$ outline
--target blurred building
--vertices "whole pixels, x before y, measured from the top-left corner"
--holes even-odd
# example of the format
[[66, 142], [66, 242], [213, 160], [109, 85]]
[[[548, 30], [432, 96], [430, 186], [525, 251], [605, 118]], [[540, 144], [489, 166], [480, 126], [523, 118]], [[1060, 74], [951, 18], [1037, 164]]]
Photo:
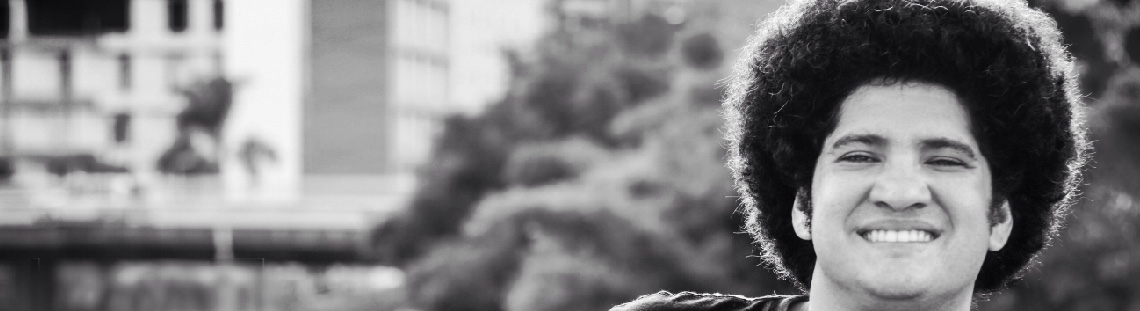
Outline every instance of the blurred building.
[[[14, 176], [0, 176], [0, 255], [10, 274], [0, 275], [0, 303], [18, 310], [47, 310], [54, 297], [57, 267], [69, 261], [98, 260], [102, 266], [130, 260], [252, 260], [323, 264], [368, 261], [369, 237], [373, 223], [398, 207], [411, 190], [414, 169], [425, 162], [440, 119], [458, 110], [450, 102], [450, 0], [0, 0], [0, 163], [0, 174], [14, 162]], [[185, 93], [201, 89], [204, 81], [228, 81], [233, 103], [218, 133], [186, 131], [184, 114], [192, 102]], [[158, 170], [164, 158], [177, 165], [208, 161], [215, 168], [188, 172]], [[197, 159], [170, 152], [187, 144]], [[42, 269], [23, 269], [32, 257]]]
[[444, 118], [460, 110], [449, 101], [452, 87], [449, 77], [451, 72], [450, 51], [451, 0], [406, 0], [393, 2], [393, 23], [390, 61], [392, 65], [392, 91], [391, 101], [395, 118], [395, 146], [394, 169], [403, 174], [414, 173], [418, 166], [426, 164], [431, 155], [431, 148]]
[[[304, 200], [316, 196], [397, 197], [409, 193], [414, 185], [414, 172], [430, 155], [430, 147], [444, 117], [459, 110], [449, 102], [450, 79], [449, 34], [451, 3], [443, 0], [344, 0], [340, 1], [292, 1], [293, 11], [271, 10], [261, 11], [258, 3], [234, 3], [235, 24], [249, 23], [250, 27], [236, 27], [225, 47], [234, 55], [228, 61], [239, 84], [236, 96], [234, 118], [227, 131], [227, 147], [238, 150], [253, 141], [264, 141], [278, 151], [275, 162], [253, 176], [242, 170], [239, 161], [230, 166], [228, 182], [235, 187], [257, 184], [266, 195], [286, 198], [299, 192]], [[293, 39], [265, 37], [262, 28], [283, 28], [297, 30], [282, 32]], [[269, 20], [280, 20], [280, 25], [263, 25]], [[285, 74], [280, 68], [292, 68]]]
[[[370, 230], [376, 221], [403, 204], [415, 187], [415, 173], [429, 164], [433, 146], [447, 116], [475, 113], [503, 95], [509, 74], [503, 50], [526, 51], [535, 39], [557, 25], [549, 19], [545, 0], [456, 1], [435, 0], [0, 0], [0, 163], [0, 260], [9, 273], [0, 273], [0, 303], [18, 310], [39, 310], [52, 303], [56, 274], [77, 262], [96, 261], [93, 275], [114, 274], [112, 267], [124, 261], [173, 260], [261, 260], [320, 265], [368, 260]], [[189, 95], [216, 81], [224, 82], [232, 99], [218, 132], [187, 130], [183, 116], [194, 104]], [[163, 160], [178, 166], [206, 162], [205, 168], [186, 171], [160, 169]], [[31, 255], [44, 270], [23, 269]], [[172, 149], [189, 148], [197, 158], [187, 158]], [[14, 176], [5, 176], [5, 166], [14, 166]]]
[[45, 171], [51, 158], [82, 157], [93, 166], [155, 176], [156, 163], [178, 138], [176, 116], [188, 103], [182, 91], [210, 78], [225, 77], [234, 83], [234, 108], [223, 132], [221, 143], [202, 153], [221, 166], [230, 198], [293, 200], [310, 185], [316, 189], [368, 188], [371, 193], [410, 191], [414, 170], [430, 156], [430, 148], [444, 116], [474, 109], [451, 102], [451, 3], [445, 0], [394, 0], [288, 1], [268, 7], [258, 1], [188, 0], [7, 0], [0, 2], [3, 30], [0, 64], [4, 103], [0, 112], [0, 155], [13, 159], [20, 172]]
[[61, 161], [68, 164], [87, 166], [80, 169], [118, 168], [139, 171], [152, 170], [159, 154], [172, 143], [175, 136], [174, 117], [186, 103], [179, 91], [198, 80], [220, 75], [223, 70], [221, 40], [223, 3], [219, 0], [184, 0], [178, 1], [124, 0], [85, 1], [73, 0], [7, 0], [0, 3], [0, 40], [0, 82], [3, 102], [0, 111], [0, 154], [12, 158], [19, 170], [45, 170], [48, 163], [58, 163], [60, 158], [84, 158], [88, 161]]

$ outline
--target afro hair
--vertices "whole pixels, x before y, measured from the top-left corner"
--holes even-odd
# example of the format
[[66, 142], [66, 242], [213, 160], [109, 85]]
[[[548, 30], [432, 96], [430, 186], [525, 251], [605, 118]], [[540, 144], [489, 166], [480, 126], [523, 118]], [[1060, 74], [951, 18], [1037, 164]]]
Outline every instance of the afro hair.
[[801, 208], [810, 216], [810, 204], [793, 207], [797, 196], [806, 196], [824, 138], [834, 129], [839, 104], [858, 86], [882, 79], [890, 81], [918, 81], [944, 85], [958, 94], [970, 116], [971, 128], [992, 171], [994, 200], [1008, 202], [1015, 225], [1004, 249], [987, 253], [975, 284], [975, 294], [994, 293], [1020, 277], [1056, 233], [1075, 198], [1088, 147], [1082, 116], [1083, 111], [1069, 54], [1065, 51], [1055, 21], [1021, 1], [903, 0], [877, 1], [808, 0], [789, 3], [764, 21], [743, 52], [729, 86], [729, 94], [724, 105], [729, 164], [746, 218], [745, 228], [759, 247], [766, 265], [807, 292], [817, 257], [810, 242], [796, 237], [791, 220], [791, 208]]

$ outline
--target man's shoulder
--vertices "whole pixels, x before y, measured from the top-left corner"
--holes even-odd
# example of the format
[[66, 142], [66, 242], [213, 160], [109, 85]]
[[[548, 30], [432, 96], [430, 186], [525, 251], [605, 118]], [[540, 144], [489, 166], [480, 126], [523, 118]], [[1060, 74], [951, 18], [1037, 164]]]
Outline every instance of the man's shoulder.
[[806, 301], [807, 296], [798, 296], [776, 295], [752, 298], [733, 295], [711, 294], [700, 294], [689, 292], [683, 292], [675, 294], [664, 291], [642, 296], [635, 300], [614, 307], [609, 311], [784, 311], [788, 310], [792, 303]]

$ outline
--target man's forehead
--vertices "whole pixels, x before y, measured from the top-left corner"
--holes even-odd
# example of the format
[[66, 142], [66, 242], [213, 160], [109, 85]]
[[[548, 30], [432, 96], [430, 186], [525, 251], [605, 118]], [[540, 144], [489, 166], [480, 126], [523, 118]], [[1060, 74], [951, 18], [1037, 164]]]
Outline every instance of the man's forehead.
[[962, 144], [969, 146], [976, 146], [976, 140], [971, 131], [969, 116], [964, 106], [953, 92], [937, 84], [919, 83], [899, 83], [895, 84], [870, 84], [860, 87], [841, 103], [836, 127], [825, 142], [824, 148], [841, 146], [853, 143], [884, 145], [888, 143], [912, 145], [924, 145], [944, 147]]

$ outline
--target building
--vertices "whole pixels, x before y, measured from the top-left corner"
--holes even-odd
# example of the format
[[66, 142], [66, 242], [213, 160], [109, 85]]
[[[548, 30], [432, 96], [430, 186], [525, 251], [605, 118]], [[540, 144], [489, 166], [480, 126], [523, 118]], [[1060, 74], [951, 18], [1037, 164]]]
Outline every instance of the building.
[[449, 33], [451, 2], [442, 0], [349, 0], [327, 1], [291, 0], [266, 8], [258, 1], [234, 2], [229, 13], [235, 25], [226, 36], [227, 72], [237, 81], [234, 112], [225, 134], [227, 150], [242, 150], [249, 141], [260, 141], [275, 150], [276, 157], [254, 176], [237, 161], [222, 165], [228, 188], [240, 197], [290, 201], [337, 197], [338, 202], [347, 197], [359, 198], [355, 204], [398, 201], [412, 192], [417, 167], [426, 162], [443, 118], [457, 111], [448, 101], [450, 86]]
[[[158, 175], [155, 162], [179, 139], [177, 116], [188, 103], [181, 91], [213, 78], [225, 78], [233, 83], [234, 105], [218, 142], [211, 144], [208, 138], [190, 137], [206, 160], [220, 164], [227, 195], [240, 200], [255, 198], [283, 201], [297, 200], [308, 184], [317, 189], [357, 187], [370, 192], [409, 192], [416, 167], [425, 161], [443, 118], [462, 109], [451, 102], [450, 0], [351, 0], [333, 1], [289, 0], [269, 6], [259, 1], [185, 0], [0, 0], [2, 33], [0, 49], [0, 83], [3, 87], [0, 132], [0, 155], [15, 160], [20, 172], [46, 171], [52, 158], [82, 157], [145, 179]], [[268, 155], [249, 160], [249, 149]]]
[[[330, 262], [362, 262], [369, 257], [371, 229], [375, 222], [400, 206], [412, 189], [414, 169], [425, 162], [440, 119], [456, 110], [448, 101], [450, 85], [450, 1], [435, 0], [0, 0], [0, 87], [0, 161], [16, 163], [16, 176], [0, 182], [0, 255], [0, 304], [19, 310], [50, 310], [61, 274], [81, 262], [99, 262], [92, 270], [110, 271], [123, 261], [174, 260], [237, 262], [256, 260], [324, 265]], [[214, 103], [233, 102], [218, 130], [187, 127], [185, 112], [197, 105], [186, 93], [201, 95], [222, 80], [231, 100], [213, 98]], [[158, 170], [165, 158], [180, 168], [185, 162], [207, 168], [191, 172]], [[252, 304], [232, 301], [220, 310], [249, 310]], [[32, 256], [43, 269], [22, 269]]]
[[552, 31], [555, 25], [548, 17], [547, 8], [549, 1], [545, 0], [466, 0], [453, 2], [451, 30], [451, 82], [450, 103], [457, 106], [455, 109], [469, 115], [479, 113], [488, 105], [502, 99], [505, 95], [511, 77], [506, 57], [507, 51], [525, 55], [532, 52], [535, 42], [542, 36]]
[[[362, 245], [375, 221], [400, 207], [413, 190], [415, 169], [426, 162], [441, 119], [458, 111], [449, 101], [451, 3], [443, 0], [0, 0], [0, 61], [0, 162], [15, 163], [15, 176], [0, 181], [0, 205], [6, 214], [0, 226], [34, 226], [43, 219], [92, 224], [107, 218], [128, 219], [123, 225], [161, 230], [214, 230], [222, 246], [245, 230], [291, 230], [304, 236], [334, 229]], [[202, 88], [204, 81], [228, 81], [233, 103], [218, 132], [187, 128], [179, 118], [193, 102], [184, 93]], [[158, 163], [170, 158], [176, 164], [207, 162], [215, 167], [190, 174], [158, 170]], [[167, 156], [180, 145], [186, 145], [195, 157]]]
[[179, 91], [200, 80], [219, 76], [223, 71], [221, 48], [223, 2], [219, 0], [181, 0], [177, 1], [135, 0], [80, 1], [76, 0], [8, 0], [0, 3], [4, 28], [0, 49], [0, 83], [3, 89], [0, 110], [0, 154], [13, 158], [21, 168], [34, 170], [51, 158], [84, 156], [96, 158], [103, 165], [138, 171], [152, 171], [159, 154], [171, 144], [175, 135], [174, 117], [186, 103]]

